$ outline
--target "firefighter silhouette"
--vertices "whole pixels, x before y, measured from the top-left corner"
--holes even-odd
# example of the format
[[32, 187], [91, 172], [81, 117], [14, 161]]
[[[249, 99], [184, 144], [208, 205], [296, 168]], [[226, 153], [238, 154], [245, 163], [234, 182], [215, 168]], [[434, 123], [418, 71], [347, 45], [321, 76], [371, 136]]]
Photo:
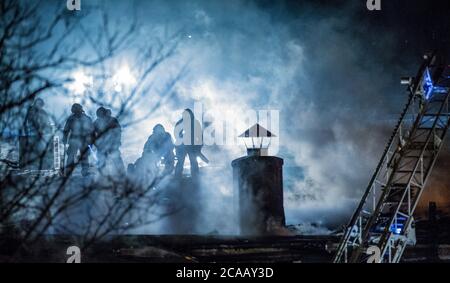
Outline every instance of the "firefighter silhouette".
[[96, 112], [97, 118], [94, 123], [95, 135], [95, 145], [97, 149], [97, 166], [100, 172], [106, 174], [105, 170], [108, 165], [113, 168], [113, 174], [121, 174], [125, 173], [125, 170], [121, 156], [120, 150], [121, 142], [121, 132], [122, 134], [121, 126], [117, 119], [111, 116], [111, 110], [107, 109], [103, 107], [99, 107]]
[[173, 171], [174, 167], [174, 155], [173, 151], [174, 147], [172, 139], [170, 133], [166, 132], [164, 128], [161, 124], [157, 124], [153, 129], [153, 131], [144, 146], [143, 156], [153, 155], [152, 160], [155, 160], [152, 162], [157, 162], [161, 161], [164, 166], [163, 176], [169, 174]]
[[205, 158], [201, 152], [203, 144], [202, 128], [200, 122], [195, 118], [191, 109], [185, 109], [180, 120], [176, 123], [174, 132], [175, 142], [176, 146], [175, 146], [177, 161], [175, 172], [175, 177], [180, 178], [182, 175], [186, 154], [189, 158], [191, 170], [191, 178], [197, 178], [199, 173], [199, 169], [197, 157]]
[[[174, 147], [171, 135], [165, 131], [164, 127], [160, 124], [157, 124], [153, 129], [152, 133], [147, 140], [144, 146], [143, 152], [141, 157], [137, 159], [135, 163], [128, 165], [128, 175], [137, 183], [144, 186], [148, 186], [172, 172], [174, 167], [174, 156], [173, 149]], [[158, 163], [160, 162], [164, 165], [164, 169], [162, 173], [159, 172]]]
[[89, 148], [94, 139], [94, 126], [90, 117], [85, 114], [81, 105], [77, 103], [74, 103], [71, 108], [72, 115], [67, 120], [63, 132], [63, 143], [64, 145], [68, 144], [67, 155], [66, 174], [68, 169], [74, 169], [75, 163], [75, 158], [78, 152], [80, 155], [80, 161], [82, 168], [82, 175], [86, 177], [89, 173]]
[[23, 132], [24, 139], [21, 145], [21, 168], [40, 169], [49, 169], [51, 166], [51, 161], [48, 160], [46, 154], [51, 148], [52, 143], [50, 137], [52, 133], [52, 128], [50, 124], [50, 118], [48, 114], [44, 109], [45, 102], [41, 98], [37, 98], [29, 108], [26, 115], [24, 123], [24, 134]]

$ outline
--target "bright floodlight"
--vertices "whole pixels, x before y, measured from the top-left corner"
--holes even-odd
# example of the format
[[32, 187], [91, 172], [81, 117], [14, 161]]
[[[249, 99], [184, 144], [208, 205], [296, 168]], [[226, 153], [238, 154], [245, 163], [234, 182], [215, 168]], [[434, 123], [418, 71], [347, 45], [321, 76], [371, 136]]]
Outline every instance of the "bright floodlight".
[[73, 74], [73, 81], [69, 84], [68, 88], [76, 94], [82, 94], [88, 88], [86, 87], [92, 86], [93, 82], [93, 81], [92, 77], [88, 76], [82, 71], [78, 71]]
[[120, 92], [124, 87], [128, 87], [136, 83], [136, 79], [135, 78], [131, 72], [128, 66], [122, 66], [117, 72], [114, 76], [113, 78], [114, 86], [115, 91]]

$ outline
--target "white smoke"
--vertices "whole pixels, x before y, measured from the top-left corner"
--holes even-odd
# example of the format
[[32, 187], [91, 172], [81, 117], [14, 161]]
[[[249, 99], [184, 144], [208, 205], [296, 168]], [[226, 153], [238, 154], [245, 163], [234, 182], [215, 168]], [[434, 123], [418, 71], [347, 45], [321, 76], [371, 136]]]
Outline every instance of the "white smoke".
[[[144, 40], [153, 33], [182, 31], [182, 41], [174, 58], [158, 70], [155, 80], [188, 63], [188, 74], [175, 86], [176, 98], [158, 108], [149, 119], [124, 130], [122, 152], [126, 163], [134, 162], [140, 155], [144, 144], [155, 124], [161, 123], [170, 133], [183, 108], [192, 107], [196, 101], [202, 103], [206, 112], [231, 119], [237, 132], [245, 129], [246, 124], [241, 114], [250, 109], [276, 109], [280, 111], [279, 156], [285, 159], [285, 207], [288, 223], [315, 222], [320, 221], [324, 224], [341, 224], [347, 220], [360, 197], [388, 137], [384, 130], [386, 123], [376, 119], [381, 115], [398, 113], [405, 98], [401, 86], [393, 88], [401, 68], [394, 64], [388, 72], [385, 68], [386, 62], [390, 64], [391, 56], [386, 51], [395, 43], [388, 35], [381, 46], [367, 42], [373, 39], [349, 19], [343, 19], [341, 14], [319, 13], [321, 8], [312, 4], [307, 5], [294, 16], [285, 4], [261, 5], [256, 1], [157, 1], [138, 1], [138, 16], [141, 20], [140, 31]], [[212, 165], [221, 167], [218, 174], [209, 174], [201, 194], [201, 202], [205, 210], [203, 215], [204, 231], [218, 231], [222, 233], [232, 233], [235, 222], [231, 213], [223, 217], [222, 212], [233, 211], [232, 200], [231, 160], [245, 154], [243, 146], [204, 147], [205, 154], [210, 157]], [[148, 95], [149, 104], [162, 98], [156, 90]], [[135, 114], [145, 113], [147, 105], [140, 105]], [[342, 8], [351, 16], [354, 5]]]

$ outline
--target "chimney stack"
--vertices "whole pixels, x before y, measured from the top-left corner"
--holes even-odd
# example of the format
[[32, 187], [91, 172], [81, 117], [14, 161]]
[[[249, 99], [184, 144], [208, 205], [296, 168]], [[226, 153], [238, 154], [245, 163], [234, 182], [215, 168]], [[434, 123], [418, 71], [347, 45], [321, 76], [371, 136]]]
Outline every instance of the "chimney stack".
[[[238, 192], [238, 200], [240, 235], [265, 235], [276, 234], [276, 231], [285, 226], [285, 216], [283, 202], [283, 190], [282, 173], [283, 159], [275, 156], [268, 156], [268, 148], [270, 144], [270, 138], [275, 136], [270, 132], [258, 124], [257, 123], [238, 137], [251, 140], [246, 141], [247, 155], [232, 161], [233, 173], [235, 192]], [[264, 139], [268, 140], [268, 143], [264, 143]]]

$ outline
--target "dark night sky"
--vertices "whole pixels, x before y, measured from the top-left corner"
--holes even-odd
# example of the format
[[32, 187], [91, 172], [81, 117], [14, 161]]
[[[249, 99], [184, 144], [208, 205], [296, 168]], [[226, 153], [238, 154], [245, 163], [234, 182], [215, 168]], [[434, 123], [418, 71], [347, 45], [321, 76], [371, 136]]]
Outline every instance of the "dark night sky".
[[[390, 53], [395, 53], [397, 60], [408, 60], [412, 57], [420, 58], [425, 50], [439, 49], [449, 54], [450, 38], [450, 2], [445, 0], [432, 0], [428, 1], [416, 0], [396, 0], [382, 1], [382, 11], [369, 11], [366, 7], [366, 0], [349, 1], [344, 0], [328, 1], [321, 0], [317, 1], [281, 1], [262, 0], [257, 2], [261, 8], [266, 9], [271, 13], [273, 17], [282, 20], [287, 16], [295, 18], [302, 17], [308, 14], [323, 18], [337, 16], [345, 18], [354, 26], [354, 30], [347, 30], [357, 36], [368, 37], [372, 43], [382, 42], [385, 36], [395, 37], [396, 46], [395, 50], [389, 50]], [[279, 6], [279, 1], [285, 4]]]

